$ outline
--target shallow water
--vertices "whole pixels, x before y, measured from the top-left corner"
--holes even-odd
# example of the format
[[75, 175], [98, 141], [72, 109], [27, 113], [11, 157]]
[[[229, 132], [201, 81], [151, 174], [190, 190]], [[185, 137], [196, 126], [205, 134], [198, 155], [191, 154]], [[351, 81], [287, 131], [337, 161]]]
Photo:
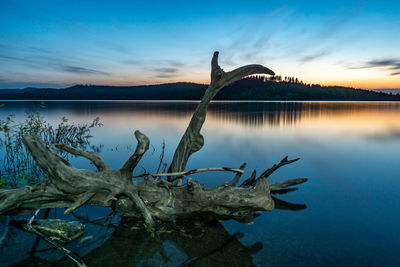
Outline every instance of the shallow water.
[[[259, 266], [323, 266], [336, 265], [359, 266], [398, 266], [400, 262], [397, 254], [400, 249], [400, 200], [400, 102], [214, 102], [210, 106], [207, 118], [202, 131], [206, 145], [191, 157], [187, 169], [224, 166], [238, 167], [244, 162], [248, 163], [243, 180], [254, 168], [260, 173], [287, 155], [291, 158], [300, 157], [300, 161], [282, 168], [271, 176], [271, 182], [300, 177], [309, 177], [309, 182], [298, 186], [298, 190], [275, 196], [283, 201], [298, 205], [282, 205], [297, 210], [279, 209], [262, 213], [252, 225], [244, 225], [230, 220], [206, 230], [202, 239], [185, 239], [185, 235], [166, 234], [155, 241], [145, 233], [118, 229], [113, 235], [113, 228], [106, 229], [88, 224], [84, 237], [93, 236], [87, 241], [77, 241], [69, 246], [90, 264], [108, 263], [147, 266], [175, 266], [196, 254], [200, 247], [217, 247], [238, 231], [244, 235], [217, 253], [201, 261], [199, 265], [234, 266], [254, 265]], [[119, 168], [135, 148], [134, 130], [139, 129], [149, 137], [153, 146], [142, 160], [142, 167], [151, 172], [157, 169], [163, 140], [166, 145], [165, 160], [170, 163], [174, 151], [196, 105], [194, 102], [132, 102], [128, 101], [98, 102], [49, 102], [44, 105], [39, 102], [7, 102], [0, 112], [0, 116], [14, 113], [17, 120], [23, 119], [26, 111], [38, 110], [48, 121], [56, 124], [63, 115], [75, 122], [88, 122], [99, 115], [104, 126], [93, 131], [93, 144], [104, 144], [101, 155], [111, 167]], [[30, 253], [36, 238], [16, 231], [20, 242], [14, 241], [0, 247], [0, 261], [6, 265], [39, 258], [54, 259], [63, 256], [54, 252], [35, 252], [34, 257]], [[209, 186], [215, 186], [233, 177], [230, 173], [203, 173], [191, 177]], [[92, 219], [107, 213], [107, 209], [87, 207], [79, 209], [79, 215], [88, 212]], [[80, 168], [93, 168], [84, 160], [75, 159], [73, 163]], [[45, 244], [39, 243], [43, 250], [49, 247]], [[103, 231], [102, 238], [98, 238], [98, 231]], [[49, 217], [54, 216], [56, 211], [52, 210]], [[146, 246], [153, 249], [142, 252]], [[120, 259], [119, 263], [115, 261], [116, 254]]]

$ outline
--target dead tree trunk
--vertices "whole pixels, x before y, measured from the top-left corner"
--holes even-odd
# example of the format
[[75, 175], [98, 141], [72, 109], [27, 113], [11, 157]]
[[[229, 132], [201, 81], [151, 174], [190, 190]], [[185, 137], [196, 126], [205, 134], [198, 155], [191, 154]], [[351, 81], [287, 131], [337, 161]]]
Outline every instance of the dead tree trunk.
[[[206, 114], [209, 103], [222, 88], [246, 76], [259, 73], [275, 75], [273, 71], [261, 65], [252, 64], [241, 67], [229, 72], [224, 72], [222, 68], [218, 64], [218, 58], [219, 52], [214, 52], [214, 53], [211, 63], [211, 79], [210, 84], [205, 93], [200, 103], [197, 107], [188, 126], [175, 151], [172, 162], [169, 168], [169, 172], [179, 172], [184, 170], [191, 154], [201, 149], [204, 144], [204, 137], [199, 133], [206, 118]], [[171, 182], [175, 180], [175, 184], [182, 184], [182, 176], [170, 176], [167, 180]]]
[[[97, 205], [110, 207], [125, 216], [136, 216], [142, 218], [145, 226], [151, 231], [155, 228], [157, 221], [174, 221], [191, 217], [196, 217], [203, 221], [233, 219], [248, 223], [253, 221], [255, 212], [260, 210], [267, 211], [274, 209], [274, 201], [270, 195], [270, 191], [278, 191], [289, 186], [298, 184], [306, 181], [306, 179], [296, 179], [271, 185], [267, 179], [269, 175], [280, 167], [298, 160], [288, 160], [286, 156], [279, 164], [273, 166], [258, 177], [254, 174], [241, 185], [237, 186], [245, 164], [238, 169], [219, 168], [219, 170], [233, 171], [237, 173], [232, 181], [223, 183], [215, 188], [206, 188], [188, 178], [186, 185], [182, 186], [184, 170], [189, 157], [203, 146], [204, 141], [200, 131], [205, 120], [207, 107], [212, 98], [225, 86], [248, 75], [259, 73], [274, 75], [272, 71], [260, 65], [247, 65], [229, 72], [224, 72], [218, 65], [218, 52], [215, 52], [211, 64], [211, 82], [201, 102], [196, 109], [190, 122], [176, 150], [168, 173], [162, 175], [169, 176], [167, 180], [160, 179], [161, 174], [155, 175], [147, 174], [142, 181], [132, 181], [133, 170], [149, 147], [150, 140], [139, 131], [134, 132], [138, 143], [134, 153], [119, 170], [112, 170], [96, 153], [84, 151], [62, 144], [47, 145], [36, 136], [29, 135], [23, 137], [24, 144], [44, 174], [44, 180], [37, 185], [9, 190], [0, 190], [0, 215], [14, 215], [29, 212], [34, 209], [53, 208], [66, 208], [66, 214], [85, 204]], [[57, 154], [57, 149], [86, 158], [96, 166], [97, 172], [75, 168], [67, 161]]]

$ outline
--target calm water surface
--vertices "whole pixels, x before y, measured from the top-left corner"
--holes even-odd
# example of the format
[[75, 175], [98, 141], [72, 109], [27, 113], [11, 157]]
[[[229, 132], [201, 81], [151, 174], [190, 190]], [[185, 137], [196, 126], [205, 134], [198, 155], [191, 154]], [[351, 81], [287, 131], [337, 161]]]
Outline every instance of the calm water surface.
[[[236, 233], [242, 233], [243, 237], [236, 239], [219, 252], [201, 261], [199, 265], [225, 266], [315, 266], [399, 266], [400, 236], [400, 103], [392, 102], [264, 102], [250, 103], [220, 102], [211, 104], [202, 132], [206, 141], [203, 149], [191, 157], [187, 169], [224, 166], [238, 167], [244, 162], [248, 163], [244, 179], [255, 169], [260, 173], [287, 155], [291, 158], [300, 157], [300, 161], [282, 168], [271, 176], [271, 182], [300, 177], [309, 177], [309, 182], [299, 186], [298, 190], [275, 196], [281, 200], [280, 209], [262, 213], [252, 225], [244, 225], [231, 220], [206, 230], [203, 237], [189, 239], [188, 235], [165, 234], [155, 239], [140, 231], [87, 224], [85, 235], [67, 246], [77, 252], [90, 265], [162, 266], [175, 266], [200, 253], [201, 249], [217, 247]], [[23, 119], [26, 111], [38, 110], [50, 122], [56, 124], [63, 115], [75, 122], [88, 122], [98, 116], [105, 126], [93, 131], [93, 144], [102, 144], [101, 156], [114, 168], [119, 168], [135, 148], [134, 130], [139, 129], [149, 137], [153, 146], [142, 160], [142, 167], [149, 171], [157, 170], [162, 142], [166, 143], [165, 160], [170, 163], [174, 151], [197, 103], [179, 102], [47, 102], [43, 109], [39, 102], [7, 102], [0, 112], [0, 116], [13, 113], [18, 121]], [[54, 260], [63, 256], [35, 237], [13, 229], [13, 234], [19, 238], [8, 237], [0, 248], [0, 265], [18, 264], [30, 262], [44, 264], [45, 260]], [[231, 173], [205, 173], [191, 176], [211, 187], [233, 178]], [[76, 213], [96, 218], [109, 212], [106, 208], [82, 207]], [[93, 168], [84, 160], [74, 158], [73, 163], [80, 168]], [[50, 216], [62, 217], [62, 210], [51, 210]]]

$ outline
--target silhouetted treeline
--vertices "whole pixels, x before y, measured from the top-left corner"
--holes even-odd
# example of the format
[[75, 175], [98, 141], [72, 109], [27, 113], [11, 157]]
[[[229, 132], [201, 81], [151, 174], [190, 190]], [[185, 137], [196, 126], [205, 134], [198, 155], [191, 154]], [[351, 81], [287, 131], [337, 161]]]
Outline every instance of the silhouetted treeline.
[[[242, 79], [231, 85], [223, 89], [215, 98], [217, 100], [371, 100], [400, 100], [400, 94], [394, 95], [381, 92], [377, 92], [336, 86], [324, 86], [312, 84], [305, 84], [297, 78], [276, 76], [267, 78], [263, 76], [255, 76]], [[116, 86], [78, 85], [62, 89], [36, 89], [30, 88], [23, 91], [19, 89], [11, 90], [0, 90], [0, 99], [8, 99], [23, 100], [27, 99], [60, 100], [200, 100], [208, 85], [189, 83], [169, 83], [169, 84], [138, 86], [130, 86], [126, 87]]]

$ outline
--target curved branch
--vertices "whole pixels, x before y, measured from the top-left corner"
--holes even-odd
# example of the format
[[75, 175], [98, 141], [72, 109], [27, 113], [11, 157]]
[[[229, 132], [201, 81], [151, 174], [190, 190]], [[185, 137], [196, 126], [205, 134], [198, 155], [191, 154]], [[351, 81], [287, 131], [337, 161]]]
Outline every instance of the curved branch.
[[96, 153], [92, 152], [83, 151], [79, 149], [63, 144], [55, 144], [54, 146], [71, 154], [81, 156], [89, 160], [95, 165], [99, 172], [107, 169], [111, 169]]
[[281, 167], [285, 165], [290, 164], [299, 160], [301, 158], [297, 158], [292, 160], [288, 160], [288, 156], [287, 156], [281, 160], [278, 164], [274, 164], [270, 169], [268, 169], [261, 174], [257, 179], [263, 178], [267, 178], [274, 172]]
[[140, 197], [136, 192], [129, 191], [127, 194], [130, 198], [135, 204], [136, 206], [140, 211], [143, 217], [145, 224], [144, 224], [148, 231], [153, 232], [154, 232], [155, 226], [155, 225], [154, 221], [150, 212], [143, 201]]
[[64, 211], [64, 215], [68, 214], [76, 209], [80, 207], [89, 201], [96, 193], [94, 192], [88, 192], [83, 194], [81, 194], [83, 195], [68, 208]]
[[231, 186], [236, 186], [239, 181], [241, 177], [244, 172], [244, 168], [246, 167], [247, 163], [243, 163], [240, 167], [239, 169], [243, 171], [242, 173], [237, 173], [233, 179], [229, 182], [227, 184]]
[[[209, 103], [220, 90], [231, 83], [249, 75], [260, 73], [274, 75], [275, 73], [271, 70], [261, 65], [249, 65], [241, 67], [229, 72], [225, 73], [218, 64], [218, 57], [219, 53], [217, 50], [213, 55], [211, 62], [211, 79], [210, 84], [205, 93], [201, 101], [197, 107], [187, 128], [176, 149], [168, 172], [180, 172], [184, 170], [190, 155], [199, 150], [200, 150], [204, 143], [204, 139], [200, 132], [201, 129], [206, 117], [206, 113]], [[172, 182], [177, 180], [176, 184], [182, 184], [182, 176], [168, 176], [168, 181]]]
[[275, 73], [271, 70], [266, 67], [263, 66], [258, 64], [253, 64], [249, 65], [243, 66], [231, 71], [224, 74], [221, 79], [220, 83], [224, 83], [220, 86], [224, 87], [229, 85], [234, 82], [239, 80], [247, 76], [255, 74], [264, 74], [275, 75]]
[[130, 180], [131, 176], [131, 175], [134, 169], [137, 165], [141, 159], [142, 157], [149, 148], [149, 146], [150, 142], [148, 137], [139, 131], [138, 130], [134, 133], [138, 143], [136, 149], [134, 153], [126, 162], [120, 170], [119, 170], [121, 174], [129, 178]]

